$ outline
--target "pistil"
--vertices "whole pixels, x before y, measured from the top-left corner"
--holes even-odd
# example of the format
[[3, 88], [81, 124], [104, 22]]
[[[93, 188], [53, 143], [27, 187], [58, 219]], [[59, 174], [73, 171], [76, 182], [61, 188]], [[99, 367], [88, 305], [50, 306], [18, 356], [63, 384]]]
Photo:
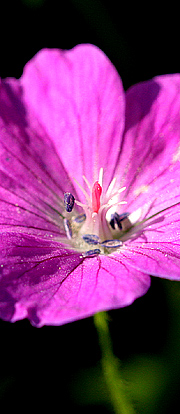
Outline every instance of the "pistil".
[[[116, 178], [113, 178], [106, 192], [102, 194], [103, 180], [103, 170], [101, 167], [99, 174], [99, 180], [94, 182], [92, 187], [87, 179], [87, 178], [83, 176], [85, 182], [91, 195], [75, 180], [81, 189], [86, 198], [86, 204], [83, 204], [79, 201], [74, 199], [73, 195], [70, 193], [65, 193], [64, 198], [65, 208], [67, 212], [70, 212], [70, 219], [64, 222], [67, 238], [70, 239], [73, 246], [80, 249], [81, 251], [86, 249], [88, 245], [92, 247], [92, 250], [88, 250], [89, 255], [94, 254], [107, 253], [113, 249], [116, 249], [122, 246], [121, 235], [126, 227], [130, 228], [129, 224], [128, 215], [124, 214], [119, 215], [116, 211], [116, 207], [121, 204], [125, 204], [125, 201], [119, 201], [120, 193], [125, 190], [125, 187], [119, 189], [115, 188]], [[72, 211], [75, 203], [84, 210], [84, 213], [76, 216]], [[93, 249], [94, 244], [99, 248], [97, 249]], [[126, 222], [123, 227], [123, 221]]]
[[93, 212], [98, 213], [100, 206], [100, 199], [102, 192], [102, 188], [98, 181], [96, 181], [93, 186], [92, 189], [92, 208]]

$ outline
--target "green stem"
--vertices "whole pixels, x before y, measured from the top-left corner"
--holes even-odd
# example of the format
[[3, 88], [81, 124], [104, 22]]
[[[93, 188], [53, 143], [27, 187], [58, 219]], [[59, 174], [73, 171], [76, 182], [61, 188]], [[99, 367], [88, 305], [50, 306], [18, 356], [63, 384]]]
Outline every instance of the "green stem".
[[111, 403], [113, 407], [115, 414], [135, 414], [134, 408], [133, 408], [128, 395], [128, 391], [125, 386], [121, 377], [119, 367], [119, 360], [115, 357], [113, 353], [107, 318], [107, 314], [105, 312], [101, 312], [94, 315], [94, 323], [96, 327], [98, 333], [100, 346], [102, 355], [101, 361], [103, 374], [110, 397]]

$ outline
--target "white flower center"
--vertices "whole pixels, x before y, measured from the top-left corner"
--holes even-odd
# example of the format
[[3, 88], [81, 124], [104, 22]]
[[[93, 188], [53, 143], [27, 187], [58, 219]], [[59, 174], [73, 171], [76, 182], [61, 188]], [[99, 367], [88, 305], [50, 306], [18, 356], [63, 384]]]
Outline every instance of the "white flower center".
[[[180, 204], [179, 201], [149, 215], [150, 211], [154, 204], [156, 198], [152, 199], [148, 198], [146, 203], [133, 212], [119, 214], [119, 205], [126, 204], [121, 198], [121, 194], [126, 187], [117, 189], [116, 178], [113, 178], [106, 192], [103, 191], [103, 170], [101, 167], [99, 174], [99, 179], [91, 186], [86, 177], [83, 178], [89, 190], [89, 194], [79, 183], [78, 184], [86, 198], [86, 205], [74, 199], [71, 193], [64, 193], [64, 203], [66, 211], [64, 218], [64, 225], [67, 238], [67, 242], [74, 250], [82, 252], [82, 257], [98, 255], [99, 254], [108, 254], [120, 249], [123, 243], [146, 228], [151, 226], [156, 216], [163, 214], [169, 209]], [[73, 209], [74, 203], [83, 208], [84, 213], [78, 215]]]
[[[84, 204], [75, 199], [75, 203], [84, 209], [84, 213], [80, 215], [75, 215], [73, 211], [69, 214], [70, 219], [65, 219], [64, 222], [66, 233], [71, 245], [75, 248], [82, 250], [86, 250], [89, 255], [102, 253], [111, 251], [118, 248], [122, 245], [121, 237], [126, 231], [132, 227], [132, 225], [126, 213], [119, 215], [117, 212], [119, 205], [126, 204], [126, 202], [120, 199], [120, 194], [124, 191], [126, 187], [123, 187], [119, 189], [115, 188], [116, 178], [113, 178], [105, 194], [103, 191], [103, 170], [101, 167], [99, 174], [99, 181], [95, 181], [92, 187], [87, 179], [84, 175], [83, 178], [89, 190], [89, 193], [82, 188], [80, 184], [75, 180], [84, 194], [86, 199], [86, 204]], [[68, 200], [71, 204], [72, 197], [71, 193], [66, 193], [66, 205]], [[71, 210], [68, 205], [67, 211]]]

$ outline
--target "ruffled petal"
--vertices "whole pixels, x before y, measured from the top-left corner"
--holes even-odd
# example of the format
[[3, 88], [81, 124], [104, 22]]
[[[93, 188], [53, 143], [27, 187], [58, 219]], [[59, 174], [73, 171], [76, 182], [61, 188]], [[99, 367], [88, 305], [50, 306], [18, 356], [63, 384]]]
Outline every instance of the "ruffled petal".
[[[50, 50], [41, 50], [26, 66], [21, 81], [24, 90], [24, 94], [27, 104], [37, 116], [39, 120], [52, 140], [63, 164], [72, 178], [76, 179], [84, 187], [83, 174], [89, 180], [91, 185], [98, 179], [100, 167], [104, 167], [104, 187], [107, 187], [113, 176], [116, 163], [124, 126], [124, 94], [120, 78], [114, 67], [101, 50], [91, 45], [79, 45], [70, 51]], [[81, 190], [78, 197], [83, 198]]]
[[47, 241], [30, 236], [10, 233], [1, 236], [1, 253], [0, 268], [1, 318], [13, 321], [28, 317], [34, 326], [41, 326], [45, 324], [58, 325], [89, 316], [96, 312], [126, 306], [130, 304], [138, 297], [146, 293], [150, 285], [150, 277], [126, 265], [122, 258], [101, 256], [84, 259], [80, 253], [64, 249], [59, 243]]

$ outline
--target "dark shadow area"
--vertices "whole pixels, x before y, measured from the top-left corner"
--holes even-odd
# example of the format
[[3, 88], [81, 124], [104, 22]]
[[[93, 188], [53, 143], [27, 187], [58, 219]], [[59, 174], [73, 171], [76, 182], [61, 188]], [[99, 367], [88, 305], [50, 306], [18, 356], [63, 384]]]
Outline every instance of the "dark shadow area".
[[[126, 126], [125, 133], [131, 128], [135, 125], [142, 121], [145, 117], [151, 110], [153, 104], [156, 100], [157, 99], [160, 92], [160, 85], [155, 81], [154, 80], [144, 83], [140, 83], [136, 88], [135, 93], [133, 92], [133, 88], [128, 91], [126, 101]], [[132, 98], [133, 94], [136, 98], [136, 103]]]

